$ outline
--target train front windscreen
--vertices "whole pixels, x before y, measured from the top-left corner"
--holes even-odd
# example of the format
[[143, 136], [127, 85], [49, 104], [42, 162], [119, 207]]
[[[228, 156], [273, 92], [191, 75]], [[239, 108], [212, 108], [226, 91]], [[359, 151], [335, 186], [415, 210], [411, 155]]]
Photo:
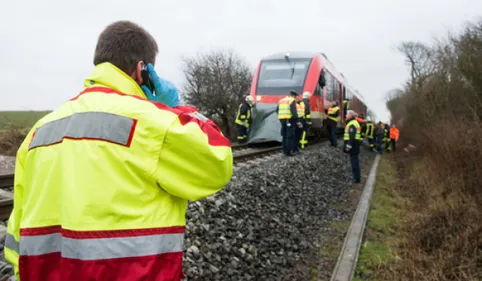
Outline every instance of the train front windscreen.
[[290, 90], [293, 90], [300, 94], [303, 90], [306, 77], [311, 60], [312, 59], [281, 59], [279, 60], [268, 60], [262, 61], [258, 77], [256, 93], [258, 95], [284, 95], [288, 94]]

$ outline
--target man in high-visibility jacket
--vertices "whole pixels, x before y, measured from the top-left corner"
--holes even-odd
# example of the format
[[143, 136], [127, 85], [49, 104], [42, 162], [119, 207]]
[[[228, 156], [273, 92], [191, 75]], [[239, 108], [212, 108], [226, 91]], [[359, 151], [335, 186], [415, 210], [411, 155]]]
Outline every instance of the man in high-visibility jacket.
[[360, 125], [361, 127], [361, 137], [364, 138], [366, 131], [366, 120], [364, 120], [364, 115], [361, 113], [362, 114], [358, 114], [360, 115], [355, 117], [355, 118]]
[[310, 105], [309, 100], [311, 93], [307, 91], [303, 93], [304, 114], [303, 123], [303, 131], [300, 142], [300, 147], [303, 149], [307, 144], [308, 143], [307, 138], [307, 134], [308, 134], [312, 124], [311, 115]]
[[336, 148], [338, 143], [337, 138], [336, 132], [337, 128], [337, 125], [339, 121], [340, 110], [338, 101], [335, 101], [333, 105], [328, 109], [326, 123], [327, 123], [327, 127], [328, 135], [331, 145], [331, 146]]
[[354, 183], [360, 183], [361, 179], [360, 163], [359, 162], [360, 145], [362, 140], [361, 133], [361, 127], [356, 119], [356, 113], [352, 110], [348, 110], [347, 115], [347, 123], [345, 127], [344, 134], [344, 151], [350, 155], [352, 169], [353, 179]]
[[295, 132], [295, 143], [293, 151], [294, 154], [299, 153], [299, 147], [301, 146], [301, 142], [304, 131], [305, 123], [304, 119], [305, 111], [305, 105], [302, 99], [301, 99], [299, 95], [296, 102], [297, 116], [298, 114], [298, 121], [303, 125], [300, 127], [296, 127]]
[[281, 125], [281, 131], [283, 147], [283, 151], [284, 155], [289, 156], [293, 155], [292, 151], [294, 150], [295, 140], [295, 126], [302, 127], [301, 123], [298, 121], [298, 117], [296, 105], [296, 101], [297, 93], [294, 91], [290, 91], [290, 96], [287, 96], [281, 99], [278, 104], [276, 109]]
[[399, 132], [398, 127], [397, 129], [394, 123], [390, 129], [390, 134], [391, 146], [393, 150], [393, 152], [396, 152], [396, 142], [398, 141], [399, 137]]
[[237, 137], [238, 143], [243, 143], [247, 141], [247, 136], [249, 127], [251, 123], [251, 111], [254, 100], [252, 96], [247, 96], [244, 102], [240, 104], [238, 110], [235, 123], [236, 123], [237, 131]]
[[[16, 161], [14, 191], [14, 207], [8, 222], [8, 231], [5, 243], [5, 258], [14, 266], [16, 281], [68, 281], [83, 280], [100, 281], [181, 280], [184, 276], [182, 269], [183, 246], [188, 200], [198, 200], [217, 192], [229, 182], [232, 175], [232, 154], [230, 143], [215, 124], [187, 106], [178, 107], [178, 95], [166, 97], [168, 87], [155, 73], [153, 66], [159, 48], [153, 37], [141, 27], [129, 21], [120, 21], [111, 24], [102, 32], [98, 40], [94, 58], [95, 70], [85, 79], [83, 91], [37, 122], [19, 148]], [[163, 100], [165, 104], [156, 101]]]
[[385, 149], [388, 153], [389, 152], [391, 151], [390, 134], [390, 127], [388, 123], [389, 122], [385, 123], [384, 132], [384, 141]]
[[370, 149], [373, 150], [375, 149], [375, 143], [374, 139], [375, 135], [374, 134], [375, 130], [375, 126], [374, 122], [372, 122], [370, 117], [367, 117], [366, 128], [366, 134], [365, 134], [369, 144]]

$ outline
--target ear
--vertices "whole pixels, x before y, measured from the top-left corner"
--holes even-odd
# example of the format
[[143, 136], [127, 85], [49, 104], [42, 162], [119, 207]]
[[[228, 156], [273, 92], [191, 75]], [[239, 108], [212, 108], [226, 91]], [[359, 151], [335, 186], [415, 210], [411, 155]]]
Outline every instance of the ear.
[[144, 82], [142, 77], [142, 73], [141, 72], [144, 67], [145, 66], [143, 61], [139, 61], [136, 66], [135, 72], [130, 76], [140, 85]]

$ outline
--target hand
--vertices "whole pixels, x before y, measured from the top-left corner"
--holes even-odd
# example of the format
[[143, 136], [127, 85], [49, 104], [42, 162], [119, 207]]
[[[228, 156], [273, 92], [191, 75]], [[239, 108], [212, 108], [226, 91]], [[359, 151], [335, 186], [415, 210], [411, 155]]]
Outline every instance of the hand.
[[297, 128], [302, 128], [303, 127], [301, 123], [302, 122], [298, 122], [295, 124], [299, 127]]
[[152, 101], [156, 101], [162, 103], [171, 107], [179, 106], [179, 96], [178, 91], [174, 84], [166, 80], [159, 77], [155, 71], [153, 66], [150, 62], [147, 66], [147, 71], [151, 81], [154, 87], [154, 94], [144, 85], [140, 86], [146, 95], [147, 99]]
[[347, 152], [349, 152], [350, 151], [352, 147], [350, 145], [346, 145], [345, 150]]

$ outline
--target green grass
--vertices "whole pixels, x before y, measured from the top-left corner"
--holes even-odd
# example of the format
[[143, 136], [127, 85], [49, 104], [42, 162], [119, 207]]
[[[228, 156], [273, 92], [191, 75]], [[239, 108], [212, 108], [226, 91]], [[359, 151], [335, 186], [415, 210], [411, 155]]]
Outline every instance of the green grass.
[[29, 128], [34, 125], [36, 121], [37, 121], [50, 112], [51, 111], [0, 111], [0, 131], [8, 130], [13, 129], [18, 129]]
[[375, 281], [377, 268], [388, 264], [391, 260], [393, 256], [391, 252], [392, 246], [396, 245], [396, 239], [397, 227], [401, 217], [399, 209], [403, 201], [396, 191], [397, 181], [397, 173], [395, 168], [387, 157], [382, 157], [377, 171], [377, 175], [374, 192], [372, 196], [370, 209], [365, 232], [364, 242], [361, 248], [354, 281]]

